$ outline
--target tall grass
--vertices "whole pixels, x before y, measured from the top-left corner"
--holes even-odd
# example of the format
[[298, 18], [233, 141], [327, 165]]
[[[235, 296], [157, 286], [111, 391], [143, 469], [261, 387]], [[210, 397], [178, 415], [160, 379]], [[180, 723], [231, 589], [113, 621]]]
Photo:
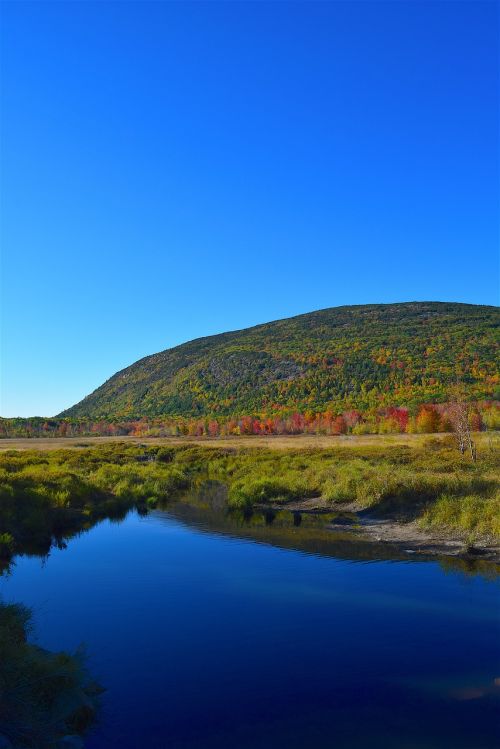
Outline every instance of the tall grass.
[[431, 528], [446, 528], [460, 535], [472, 543], [482, 538], [489, 538], [493, 539], [500, 538], [500, 493], [497, 489], [491, 496], [482, 496], [478, 494], [468, 494], [459, 497], [448, 494], [441, 494], [436, 501], [425, 510], [421, 520], [421, 526]]

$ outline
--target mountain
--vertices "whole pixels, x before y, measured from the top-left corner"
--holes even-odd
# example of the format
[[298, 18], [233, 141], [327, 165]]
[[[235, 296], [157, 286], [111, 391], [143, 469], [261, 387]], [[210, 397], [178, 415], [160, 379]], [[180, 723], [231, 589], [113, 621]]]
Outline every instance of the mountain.
[[446, 400], [446, 385], [459, 377], [468, 387], [471, 397], [481, 399], [495, 396], [499, 381], [498, 366], [500, 311], [497, 307], [435, 302], [410, 302], [394, 304], [349, 306], [326, 309], [245, 329], [197, 339], [146, 357], [117, 373], [87, 397], [59, 415], [67, 417], [112, 418], [148, 416], [187, 416], [274, 413], [285, 410], [313, 411], [354, 407], [362, 409], [387, 405], [412, 405], [423, 402]]

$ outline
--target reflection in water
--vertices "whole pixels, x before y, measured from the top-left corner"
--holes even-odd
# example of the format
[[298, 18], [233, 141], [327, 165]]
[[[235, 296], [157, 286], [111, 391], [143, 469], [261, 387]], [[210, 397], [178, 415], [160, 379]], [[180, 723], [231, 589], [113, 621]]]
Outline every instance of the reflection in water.
[[[224, 484], [214, 481], [208, 481], [201, 484], [196, 492], [169, 501], [154, 511], [155, 517], [174, 517], [190, 526], [209, 532], [249, 539], [263, 543], [318, 555], [354, 561], [404, 561], [411, 562], [438, 561], [445, 571], [460, 572], [466, 575], [481, 575], [491, 579], [500, 576], [500, 565], [494, 562], [470, 557], [456, 557], [406, 553], [403, 548], [395, 544], [380, 542], [353, 531], [358, 521], [356, 514], [345, 512], [304, 512], [263, 508], [230, 508], [227, 501], [227, 489]], [[337, 528], [345, 525], [345, 531]]]
[[276, 516], [276, 512], [274, 510], [268, 509], [263, 512], [263, 514], [266, 526], [267, 525], [272, 525], [273, 521], [274, 521]]
[[97, 507], [92, 516], [70, 509], [64, 511], [60, 508], [54, 513], [41, 513], [35, 508], [34, 513], [28, 506], [18, 519], [19, 530], [21, 534], [17, 546], [17, 554], [12, 558], [0, 558], [0, 576], [9, 574], [15, 564], [16, 556], [48, 558], [52, 549], [65, 550], [69, 543], [89, 531], [104, 520], [118, 524], [124, 521], [130, 512], [134, 509], [141, 515], [145, 516], [148, 512], [146, 506], [142, 504], [134, 506], [133, 500], [128, 503], [122, 501], [108, 500]]

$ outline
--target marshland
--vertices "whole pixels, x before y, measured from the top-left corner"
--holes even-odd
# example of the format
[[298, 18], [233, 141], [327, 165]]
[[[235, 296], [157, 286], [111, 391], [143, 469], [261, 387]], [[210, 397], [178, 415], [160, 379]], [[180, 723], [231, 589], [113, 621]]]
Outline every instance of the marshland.
[[481, 550], [495, 557], [500, 537], [499, 446], [497, 434], [484, 434], [480, 436], [479, 458], [474, 462], [457, 450], [455, 437], [449, 435], [416, 439], [411, 441], [386, 439], [340, 442], [330, 439], [330, 448], [310, 440], [300, 447], [294, 439], [282, 440], [273, 448], [259, 445], [259, 439], [239, 445], [238, 440], [203, 442], [132, 442], [108, 441], [74, 442], [74, 449], [30, 450], [4, 450], [0, 455], [1, 528], [0, 547], [4, 560], [28, 546], [47, 551], [59, 533], [77, 531], [110, 514], [122, 512], [135, 505], [148, 509], [212, 480], [224, 487], [227, 511], [283, 507], [306, 512], [347, 511], [356, 517], [355, 529], [362, 530], [364, 521], [385, 521], [413, 528], [417, 536], [430, 531], [444, 539], [462, 542], [462, 551]]

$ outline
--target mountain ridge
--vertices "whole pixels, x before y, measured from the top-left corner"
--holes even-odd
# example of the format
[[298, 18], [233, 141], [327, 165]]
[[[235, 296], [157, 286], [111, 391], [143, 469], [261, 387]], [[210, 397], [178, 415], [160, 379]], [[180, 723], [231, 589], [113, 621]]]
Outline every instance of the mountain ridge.
[[364, 408], [386, 404], [406, 404], [443, 399], [447, 384], [458, 377], [466, 382], [472, 397], [491, 397], [498, 386], [498, 361], [500, 314], [499, 307], [449, 302], [398, 302], [389, 304], [350, 305], [326, 308], [241, 329], [200, 337], [144, 357], [116, 373], [81, 401], [58, 415], [64, 417], [114, 418], [133, 416], [198, 416], [277, 412], [290, 409], [311, 410], [351, 406]]

